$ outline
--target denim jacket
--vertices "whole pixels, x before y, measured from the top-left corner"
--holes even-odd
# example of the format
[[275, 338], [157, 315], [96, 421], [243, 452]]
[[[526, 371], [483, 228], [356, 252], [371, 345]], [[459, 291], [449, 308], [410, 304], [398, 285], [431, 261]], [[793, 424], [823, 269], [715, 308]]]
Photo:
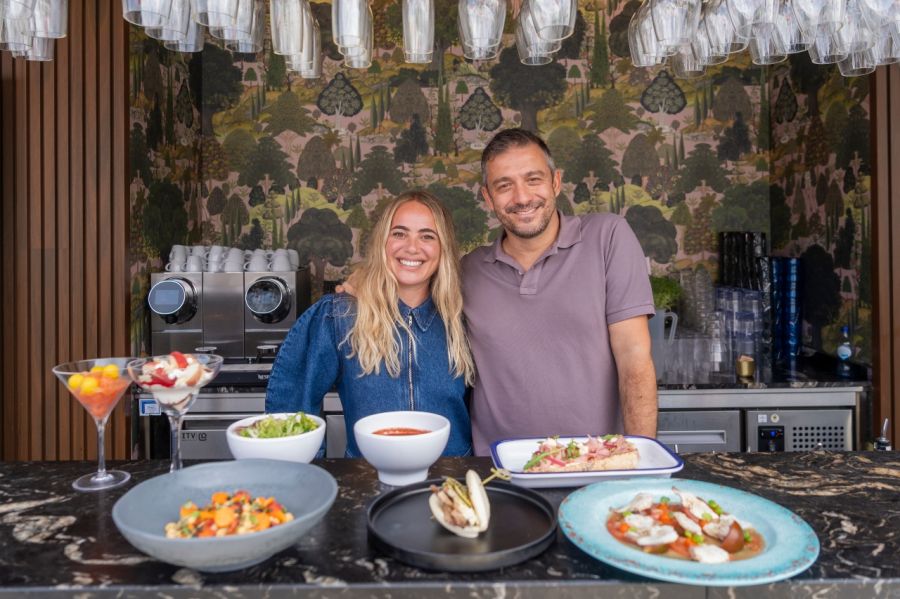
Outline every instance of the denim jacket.
[[450, 456], [468, 455], [472, 453], [470, 420], [465, 401], [466, 388], [463, 377], [454, 376], [449, 367], [444, 323], [430, 298], [416, 308], [410, 308], [401, 301], [398, 308], [415, 336], [414, 353], [410, 351], [409, 334], [403, 330], [399, 331], [401, 373], [398, 378], [390, 377], [383, 365], [378, 374], [363, 375], [357, 357], [348, 357], [351, 351], [349, 342], [344, 342], [355, 320], [356, 300], [347, 294], [325, 295], [301, 316], [289, 332], [276, 358], [267, 387], [266, 412], [294, 412], [300, 410], [314, 414], [320, 414], [324, 394], [336, 386], [342, 403], [347, 434], [347, 458], [360, 455], [352, 430], [356, 421], [368, 415], [387, 411], [412, 410], [434, 412], [444, 416], [451, 422], [451, 433], [443, 455]]

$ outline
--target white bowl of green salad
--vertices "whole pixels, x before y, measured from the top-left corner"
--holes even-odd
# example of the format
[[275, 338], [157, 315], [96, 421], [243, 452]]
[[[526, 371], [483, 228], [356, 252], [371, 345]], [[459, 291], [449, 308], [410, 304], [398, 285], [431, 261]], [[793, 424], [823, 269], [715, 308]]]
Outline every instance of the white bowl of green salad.
[[322, 445], [325, 433], [326, 424], [322, 418], [301, 412], [295, 413], [276, 413], [253, 416], [235, 422], [228, 427], [226, 437], [229, 448], [235, 459], [246, 459], [259, 458], [308, 463], [314, 458]]

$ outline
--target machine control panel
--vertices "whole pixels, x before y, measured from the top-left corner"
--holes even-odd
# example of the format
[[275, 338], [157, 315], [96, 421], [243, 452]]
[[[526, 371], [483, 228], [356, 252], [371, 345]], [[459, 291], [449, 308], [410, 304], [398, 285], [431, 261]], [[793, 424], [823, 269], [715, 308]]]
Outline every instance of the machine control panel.
[[785, 439], [783, 426], [760, 426], [758, 429], [758, 443], [759, 451], [764, 452], [781, 452], [785, 451], [785, 446], [784, 441]]

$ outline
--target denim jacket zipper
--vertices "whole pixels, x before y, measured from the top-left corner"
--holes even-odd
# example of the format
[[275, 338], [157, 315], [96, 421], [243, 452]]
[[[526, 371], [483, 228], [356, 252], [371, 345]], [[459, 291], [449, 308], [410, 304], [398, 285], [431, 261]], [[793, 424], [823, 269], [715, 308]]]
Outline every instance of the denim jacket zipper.
[[411, 312], [408, 316], [408, 333], [409, 337], [408, 348], [408, 380], [409, 388], [410, 410], [415, 412], [415, 405], [413, 389], [412, 357], [412, 347], [413, 341], [412, 332], [413, 316]]

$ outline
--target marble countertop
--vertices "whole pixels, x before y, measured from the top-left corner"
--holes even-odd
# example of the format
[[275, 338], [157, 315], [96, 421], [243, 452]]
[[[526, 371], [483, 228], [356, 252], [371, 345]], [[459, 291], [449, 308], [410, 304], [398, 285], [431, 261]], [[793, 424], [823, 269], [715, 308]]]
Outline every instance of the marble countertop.
[[850, 373], [847, 377], [837, 376], [836, 358], [816, 351], [808, 355], [799, 356], [788, 362], [783, 362], [768, 368], [758, 368], [753, 377], [741, 378], [732, 373], [709, 373], [708, 379], [701, 382], [695, 380], [684, 382], [671, 380], [661, 376], [657, 386], [661, 390], [730, 389], [797, 389], [859, 387], [867, 388], [871, 386], [870, 366], [854, 363], [849, 364]]
[[[585, 555], [559, 533], [556, 542], [538, 558], [498, 571], [476, 574], [453, 574], [422, 571], [378, 554], [367, 543], [365, 505], [389, 488], [379, 483], [372, 468], [362, 460], [325, 460], [318, 462], [335, 476], [341, 489], [333, 508], [302, 542], [255, 567], [229, 574], [204, 574], [154, 561], [130, 546], [118, 532], [109, 514], [115, 501], [135, 483], [165, 472], [168, 464], [160, 460], [114, 464], [132, 473], [132, 482], [120, 489], [93, 494], [74, 493], [70, 482], [95, 466], [86, 462], [0, 463], [0, 595], [42, 597], [53, 593], [81, 597], [285, 597], [289, 596], [426, 598], [441, 596], [542, 598], [549, 596], [564, 598], [607, 596], [684, 598], [693, 597], [778, 597], [900, 597], [900, 452], [822, 452], [773, 454], [696, 454], [684, 456], [686, 466], [677, 477], [720, 483], [758, 494], [795, 511], [811, 525], [819, 536], [822, 552], [814, 565], [794, 578], [762, 587], [724, 588], [682, 586], [650, 580], [612, 568]], [[468, 466], [486, 471], [490, 464], [486, 458], [441, 459], [432, 469], [431, 475], [461, 475]], [[556, 489], [543, 491], [555, 507], [572, 490]]]
[[727, 375], [704, 382], [675, 382], [663, 380], [657, 382], [657, 389], [662, 391], [669, 390], [728, 390], [732, 389], [765, 390], [841, 388], [860, 388], [864, 390], [871, 386], [871, 382], [867, 380], [829, 378], [810, 378], [803, 376], [798, 376], [796, 372], [780, 377], [760, 377], [743, 379], [732, 375]]

